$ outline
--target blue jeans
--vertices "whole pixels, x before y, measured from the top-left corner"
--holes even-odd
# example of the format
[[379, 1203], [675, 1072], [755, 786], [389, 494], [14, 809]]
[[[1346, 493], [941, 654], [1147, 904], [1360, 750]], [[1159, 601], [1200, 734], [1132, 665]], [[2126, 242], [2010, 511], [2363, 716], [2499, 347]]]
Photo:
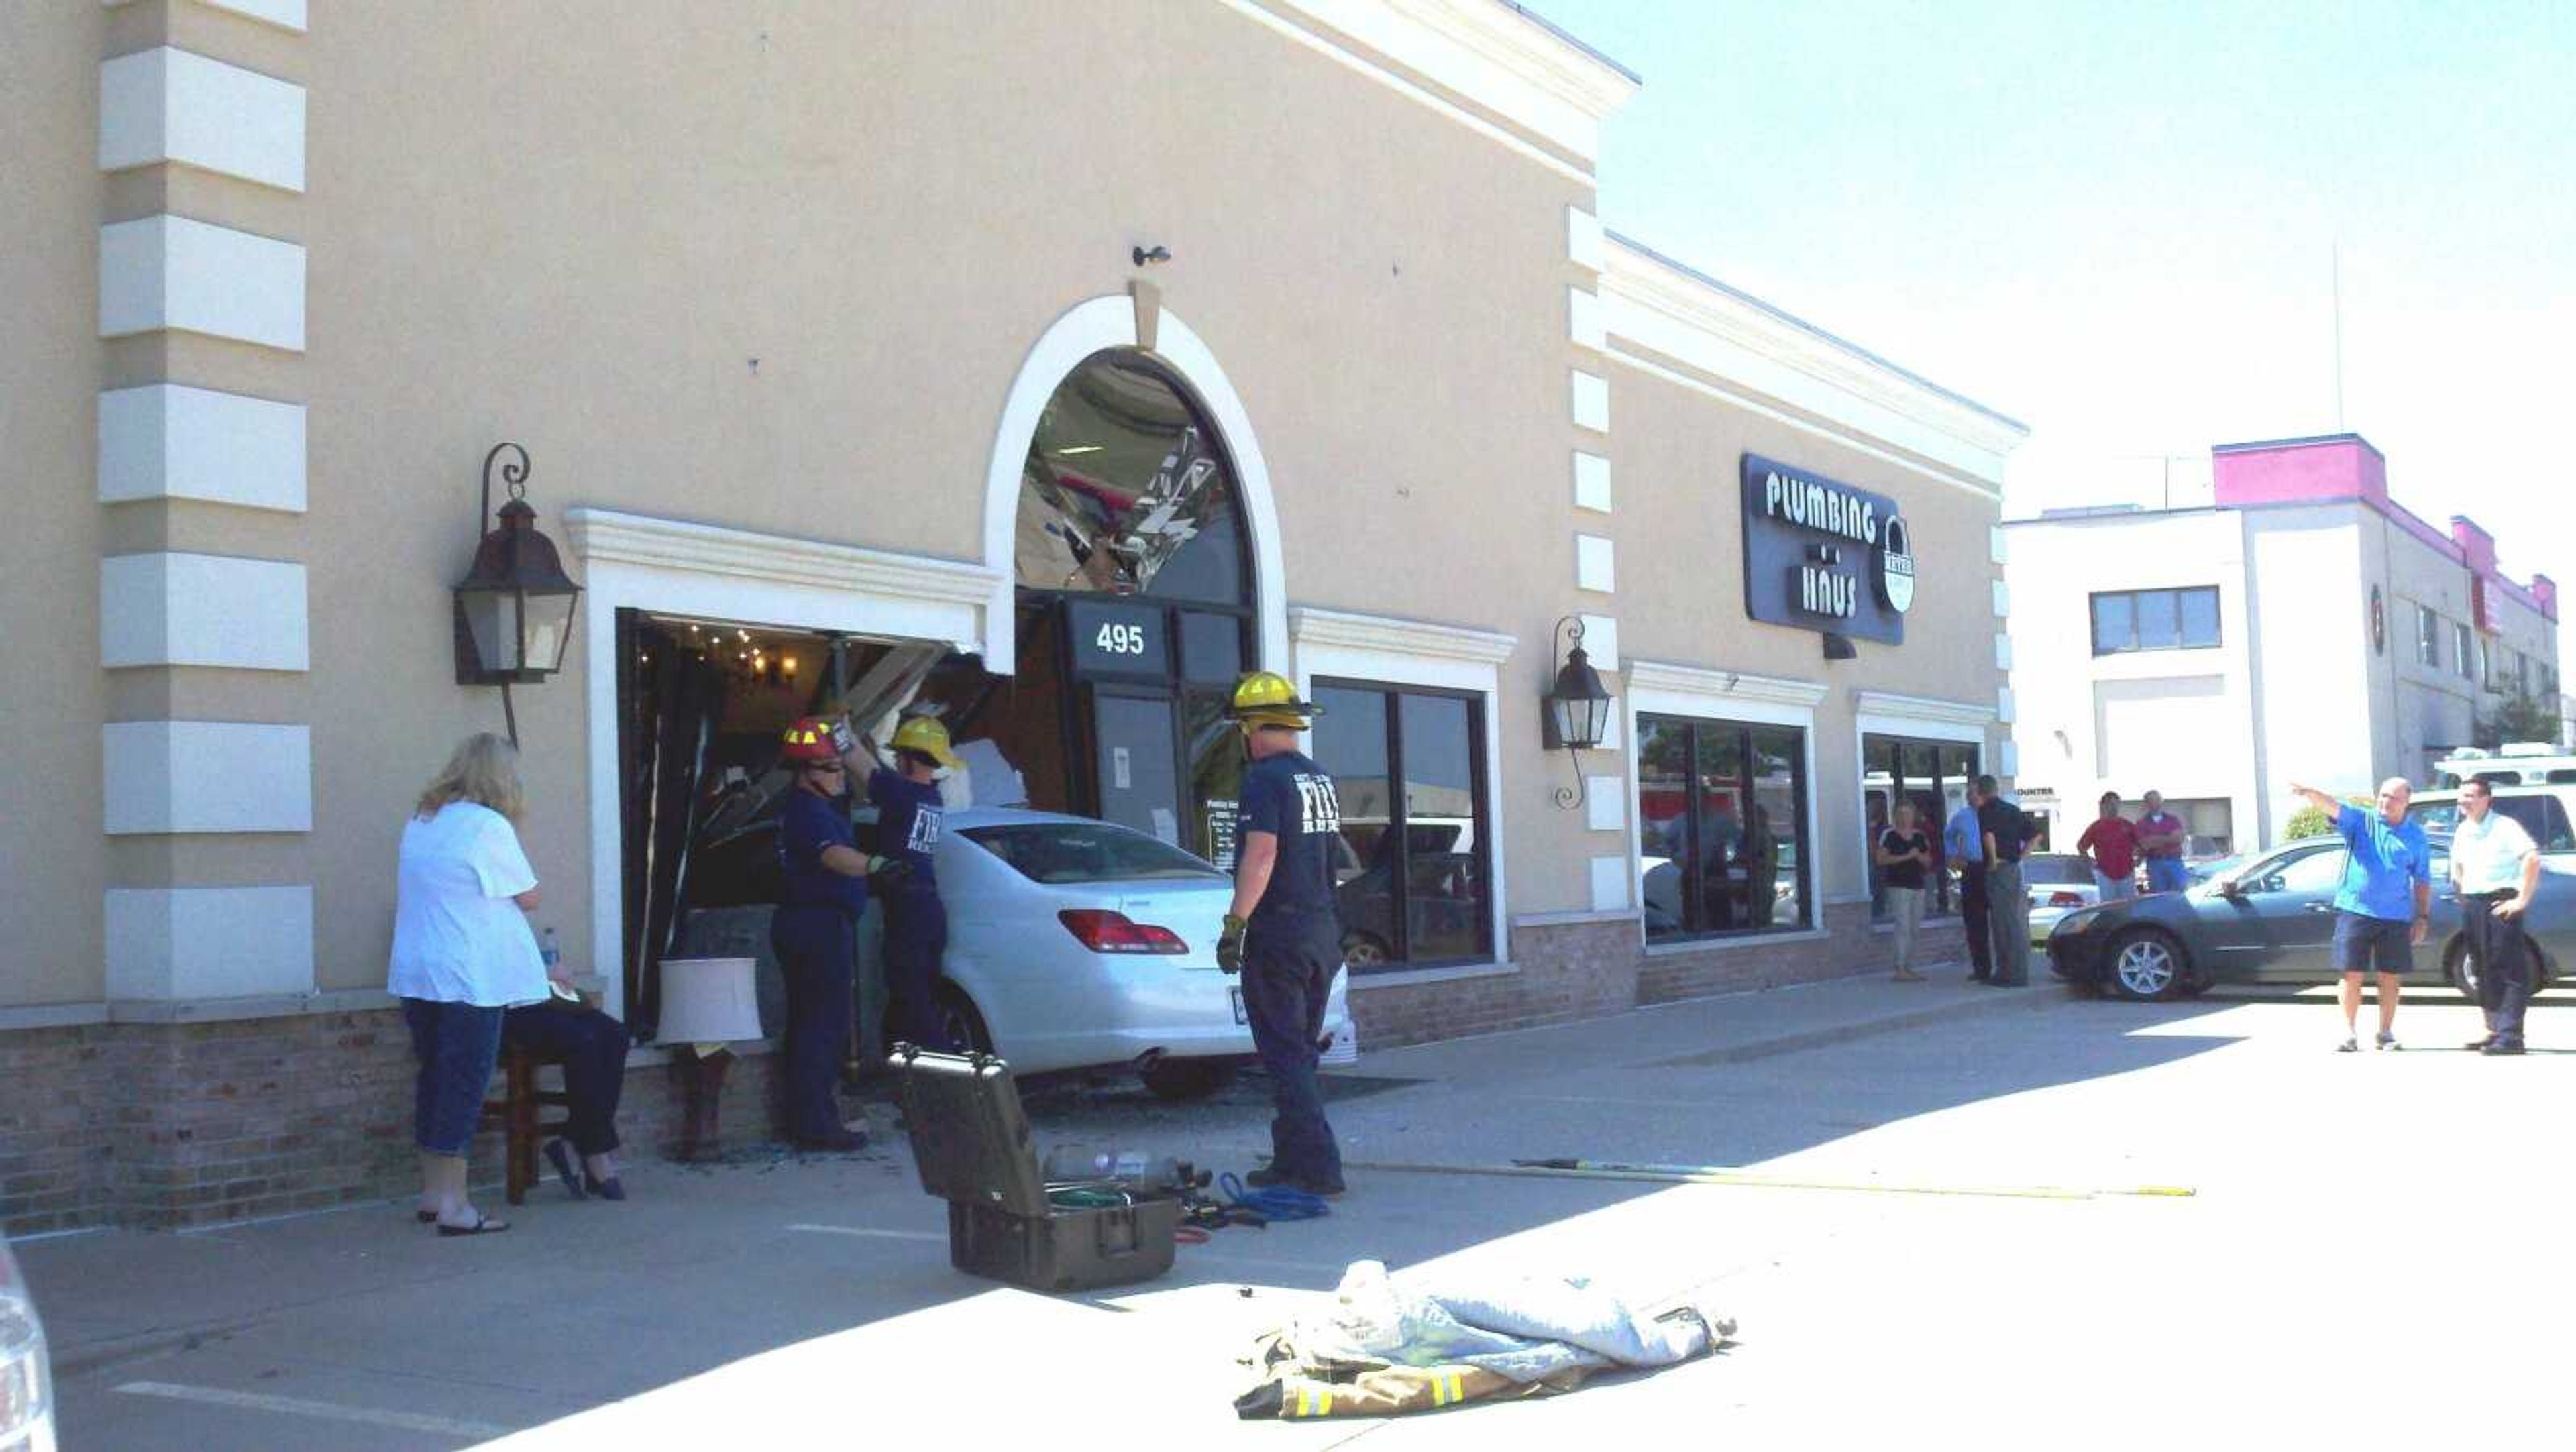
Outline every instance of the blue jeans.
[[2145, 860], [2150, 893], [2179, 892], [2189, 887], [2189, 878], [2180, 857], [2150, 857]]
[[1343, 1184], [1341, 1156], [1321, 1103], [1317, 1041], [1323, 1025], [1332, 977], [1342, 961], [1337, 931], [1330, 924], [1299, 937], [1280, 938], [1255, 930], [1247, 936], [1241, 986], [1258, 1059], [1272, 1082], [1274, 1101], [1272, 1170], [1312, 1187], [1337, 1189]]
[[836, 907], [788, 906], [777, 909], [772, 922], [772, 945], [782, 970], [786, 996], [785, 1067], [783, 1096], [787, 1134], [794, 1140], [828, 1140], [845, 1132], [837, 1096], [838, 1075], [852, 1035], [855, 935], [853, 921]]
[[499, 1053], [504, 1009], [406, 997], [401, 1001], [418, 1063], [415, 1091], [415, 1141], [421, 1152], [463, 1158], [471, 1144]]

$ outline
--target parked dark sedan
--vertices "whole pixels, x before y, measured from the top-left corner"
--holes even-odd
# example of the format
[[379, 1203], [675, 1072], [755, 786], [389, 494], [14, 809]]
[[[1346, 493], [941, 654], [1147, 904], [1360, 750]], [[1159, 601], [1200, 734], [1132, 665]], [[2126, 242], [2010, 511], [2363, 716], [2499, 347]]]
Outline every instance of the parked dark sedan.
[[[2182, 892], [2155, 895], [2069, 912], [2046, 942], [2052, 970], [2072, 983], [2142, 1000], [2194, 994], [2218, 983], [2317, 984], [2337, 980], [2330, 956], [2335, 894], [2345, 870], [2346, 851], [2339, 836], [2303, 839], [2257, 855]], [[2576, 950], [2576, 872], [2565, 858], [2549, 855], [2531, 917], [2535, 985], [2548, 986]], [[2429, 937], [2418, 951], [2418, 980], [2437, 965], [2450, 983], [2472, 999], [2476, 993], [2476, 966], [2465, 951], [2459, 906], [2447, 893], [2447, 838], [2434, 838], [2434, 896]]]

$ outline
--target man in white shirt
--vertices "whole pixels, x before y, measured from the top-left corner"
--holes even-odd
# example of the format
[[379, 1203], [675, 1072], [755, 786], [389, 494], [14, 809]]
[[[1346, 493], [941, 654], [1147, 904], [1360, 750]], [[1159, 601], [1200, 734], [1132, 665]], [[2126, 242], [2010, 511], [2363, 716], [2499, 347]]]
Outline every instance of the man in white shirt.
[[2487, 782], [2471, 779], [2459, 791], [2460, 814], [2451, 845], [2449, 879], [2462, 904], [2467, 950], [2474, 962], [2488, 1035], [2466, 1046], [2490, 1056], [2524, 1054], [2524, 1018], [2533, 978], [2523, 919], [2537, 889], [2542, 863], [2535, 843], [2519, 821], [2493, 809], [2492, 791]]

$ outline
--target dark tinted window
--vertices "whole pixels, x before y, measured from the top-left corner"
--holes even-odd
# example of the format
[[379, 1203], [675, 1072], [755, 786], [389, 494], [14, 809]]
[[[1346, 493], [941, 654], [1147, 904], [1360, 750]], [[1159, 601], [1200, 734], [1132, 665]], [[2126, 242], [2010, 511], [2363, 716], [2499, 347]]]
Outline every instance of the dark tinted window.
[[1804, 736], [1798, 729], [1679, 718], [1639, 717], [1639, 815], [1641, 827], [1641, 895], [1648, 937], [1789, 930], [1808, 926], [1813, 914], [1805, 895]]
[[1476, 960], [1491, 953], [1492, 927], [1487, 872], [1490, 817], [1484, 794], [1482, 724], [1477, 704], [1468, 697], [1348, 682], [1317, 684], [1313, 755], [1335, 777], [1346, 849], [1337, 868], [1336, 901], [1349, 960], [1356, 971], [1388, 964], [1432, 964]]
[[992, 853], [1029, 879], [1048, 885], [1143, 879], [1199, 878], [1225, 880], [1225, 875], [1205, 861], [1151, 837], [1104, 823], [1029, 823], [962, 828], [959, 835]]
[[2083, 857], [2050, 854], [2030, 857], [2024, 863], [2022, 876], [2026, 884], [2081, 884], [2093, 882], [2093, 870]]

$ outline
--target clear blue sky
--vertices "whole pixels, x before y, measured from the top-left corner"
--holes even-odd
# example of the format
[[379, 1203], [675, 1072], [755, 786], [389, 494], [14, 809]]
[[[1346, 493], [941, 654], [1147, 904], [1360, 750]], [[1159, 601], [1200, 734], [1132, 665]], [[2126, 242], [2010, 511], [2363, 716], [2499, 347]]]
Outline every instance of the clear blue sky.
[[2576, 596], [2576, 542], [2562, 542], [2570, 481], [2558, 423], [2576, 413], [2576, 24], [2576, 4], [2148, 5], [1532, 0], [1531, 8], [1644, 76], [1643, 91], [1607, 124], [1602, 159], [1602, 216], [1615, 228], [2033, 426], [2007, 480], [2007, 510], [2159, 497], [2170, 466], [2178, 497], [2206, 488], [2210, 444], [2335, 430], [2333, 256], [2341, 254], [2345, 426], [2387, 453], [2392, 492], [2437, 524], [2465, 512], [2496, 532], [2509, 573], [2549, 572]]

